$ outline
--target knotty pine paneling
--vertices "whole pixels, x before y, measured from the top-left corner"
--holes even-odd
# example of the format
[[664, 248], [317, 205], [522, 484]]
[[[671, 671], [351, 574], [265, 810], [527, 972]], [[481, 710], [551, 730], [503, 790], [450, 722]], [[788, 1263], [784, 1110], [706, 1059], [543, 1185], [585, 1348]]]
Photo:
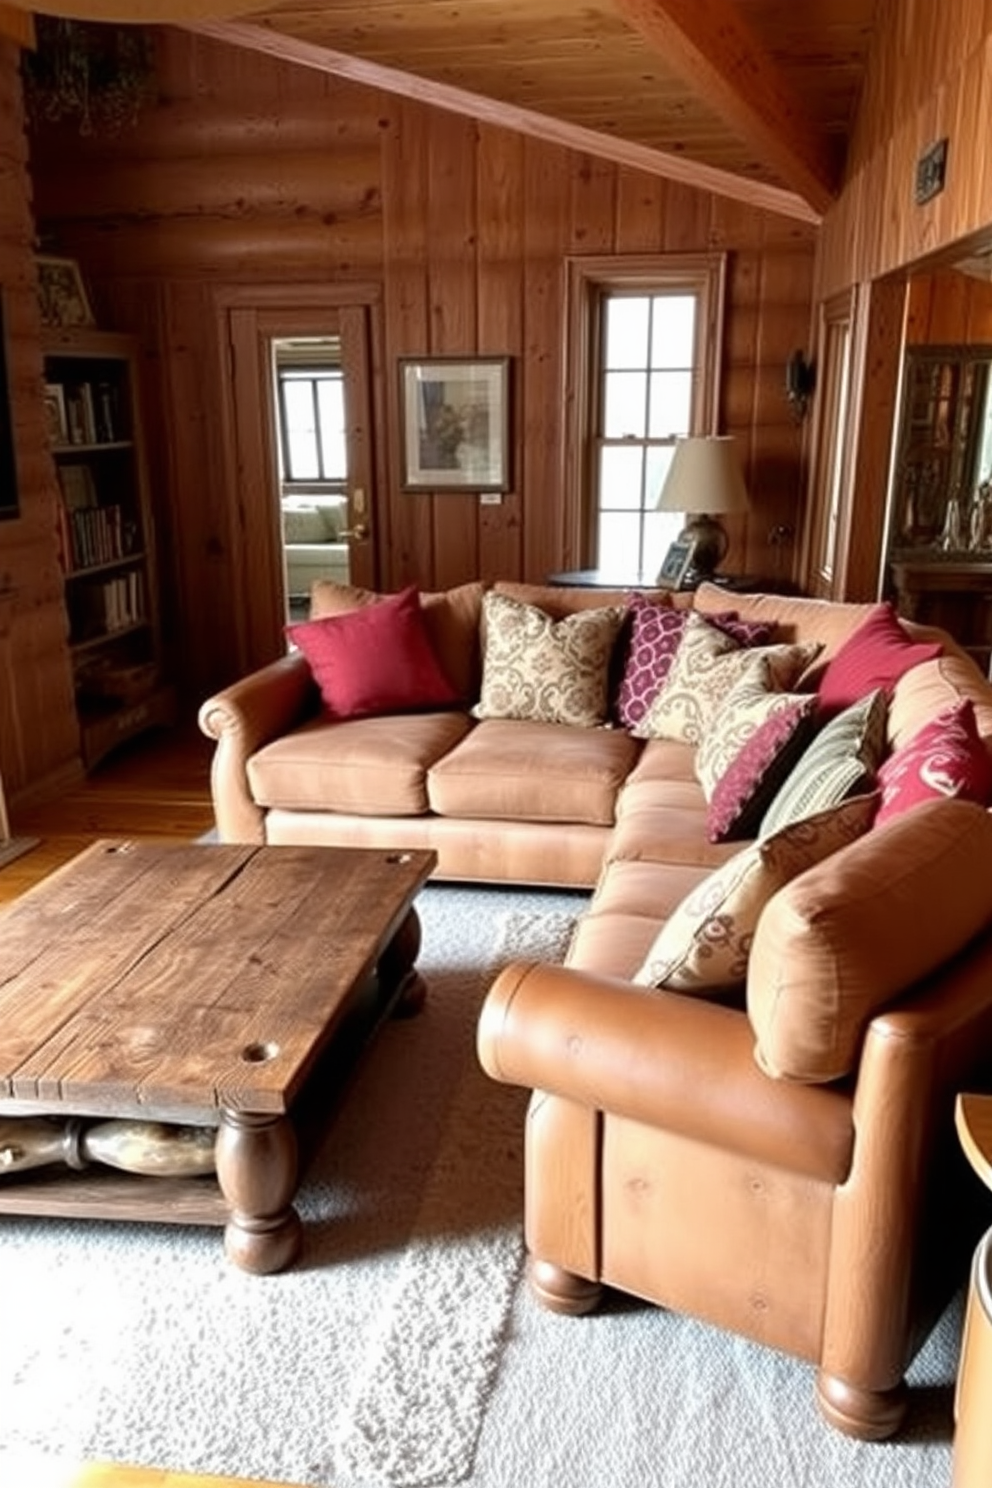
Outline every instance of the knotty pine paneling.
[[[954, 5], [929, 5], [916, 0], [880, 0], [841, 196], [822, 224], [818, 262], [818, 295], [824, 297], [853, 284], [906, 267], [972, 234], [992, 235], [992, 137], [988, 126], [992, 111], [992, 6], [976, 0]], [[943, 192], [923, 207], [913, 203], [916, 162], [925, 149], [943, 136], [949, 139], [947, 179]]]
[[[374, 493], [380, 587], [439, 587], [479, 577], [541, 580], [550, 571], [583, 565], [568, 516], [576, 497], [563, 476], [566, 263], [570, 254], [727, 250], [731, 264], [722, 411], [745, 449], [753, 509], [736, 528], [728, 566], [763, 574], [792, 555], [768, 548], [768, 532], [779, 523], [797, 529], [804, 431], [792, 422], [783, 389], [785, 356], [808, 341], [814, 234], [810, 227], [403, 99], [173, 30], [158, 34], [160, 98], [132, 130], [105, 141], [47, 128], [33, 142], [36, 209], [45, 241], [80, 258], [103, 324], [137, 332], [144, 346], [168, 637], [193, 701], [266, 656], [245, 654], [244, 613], [253, 600], [228, 538], [235, 521], [243, 547], [271, 514], [252, 511], [221, 455], [216, 297], [231, 285], [337, 282], [376, 283], [382, 290], [381, 344], [373, 350], [384, 372], [374, 413], [381, 448]], [[399, 487], [398, 359], [404, 355], [512, 356], [513, 483], [501, 505], [483, 505], [472, 495], [405, 493]]]
[[992, 283], [962, 272], [946, 270], [927, 274], [914, 274], [909, 282], [907, 292], [906, 345], [992, 344]]
[[55, 470], [48, 448], [42, 398], [43, 376], [34, 256], [34, 231], [19, 78], [19, 50], [12, 42], [0, 40], [0, 284], [3, 294], [7, 367], [21, 516], [0, 524], [0, 773], [8, 805], [12, 809], [60, 781], [82, 773], [67, 645], [67, 625], [56, 544]]

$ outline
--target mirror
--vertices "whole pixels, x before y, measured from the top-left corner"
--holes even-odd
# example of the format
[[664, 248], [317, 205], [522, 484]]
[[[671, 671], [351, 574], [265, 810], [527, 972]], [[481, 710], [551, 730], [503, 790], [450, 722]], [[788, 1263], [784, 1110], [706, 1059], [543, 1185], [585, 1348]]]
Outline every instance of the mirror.
[[902, 413], [896, 459], [890, 546], [892, 559], [942, 554], [992, 552], [992, 407], [990, 403], [992, 345], [920, 346], [908, 348], [904, 358]]

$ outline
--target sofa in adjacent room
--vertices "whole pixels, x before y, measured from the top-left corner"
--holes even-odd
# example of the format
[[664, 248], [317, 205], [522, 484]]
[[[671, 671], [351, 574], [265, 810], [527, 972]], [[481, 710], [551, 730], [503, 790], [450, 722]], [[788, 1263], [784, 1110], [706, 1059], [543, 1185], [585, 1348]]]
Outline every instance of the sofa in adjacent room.
[[578, 1313], [594, 1305], [604, 1284], [698, 1316], [814, 1362], [822, 1411], [838, 1428], [867, 1438], [889, 1435], [903, 1418], [906, 1366], [960, 1278], [988, 1215], [953, 1134], [954, 1093], [989, 1085], [992, 1052], [992, 686], [947, 634], [901, 623], [888, 607], [766, 595], [733, 595], [707, 584], [690, 596], [472, 584], [439, 594], [380, 596], [331, 585], [314, 586], [310, 621], [289, 631], [297, 650], [204, 703], [200, 726], [217, 741], [212, 788], [221, 839], [435, 848], [441, 877], [592, 888], [563, 967], [513, 963], [495, 980], [480, 1018], [479, 1056], [493, 1078], [533, 1089], [526, 1134], [525, 1221], [533, 1290], [548, 1306]]

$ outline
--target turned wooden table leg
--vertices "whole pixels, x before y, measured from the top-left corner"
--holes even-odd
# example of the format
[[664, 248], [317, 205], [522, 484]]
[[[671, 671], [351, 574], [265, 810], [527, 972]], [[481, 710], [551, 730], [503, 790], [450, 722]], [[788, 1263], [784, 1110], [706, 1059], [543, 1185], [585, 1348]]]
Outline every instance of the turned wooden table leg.
[[298, 1170], [296, 1137], [288, 1117], [245, 1113], [224, 1109], [221, 1116], [216, 1145], [217, 1180], [231, 1213], [225, 1232], [225, 1250], [228, 1258], [242, 1269], [258, 1274], [266, 1274], [286, 1268], [298, 1255], [302, 1240], [302, 1225], [291, 1203], [296, 1191]]
[[425, 979], [415, 970], [415, 963], [421, 947], [421, 925], [415, 909], [411, 907], [391, 942], [385, 948], [378, 962], [378, 974], [384, 990], [397, 989], [393, 1009], [394, 1016], [412, 1016], [421, 1010], [426, 999], [427, 989]]

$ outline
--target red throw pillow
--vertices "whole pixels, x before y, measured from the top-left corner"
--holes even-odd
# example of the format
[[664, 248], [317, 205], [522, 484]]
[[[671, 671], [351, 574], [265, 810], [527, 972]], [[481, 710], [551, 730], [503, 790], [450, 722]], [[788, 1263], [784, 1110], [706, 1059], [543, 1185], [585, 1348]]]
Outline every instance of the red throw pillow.
[[[617, 720], [624, 728], [633, 729], [645, 715], [666, 680], [683, 634], [689, 609], [678, 609], [635, 592], [628, 603], [629, 640], [615, 707]], [[707, 622], [729, 634], [742, 646], [762, 645], [769, 641], [773, 627], [764, 622], [745, 622], [732, 611], [706, 616]]]
[[422, 615], [418, 590], [413, 585], [397, 594], [341, 615], [286, 626], [286, 635], [305, 655], [328, 711], [338, 719], [388, 712], [448, 706], [458, 702], [458, 695], [441, 668], [432, 649]]
[[878, 688], [890, 694], [896, 681], [908, 670], [943, 653], [939, 643], [913, 642], [901, 625], [890, 603], [880, 603], [869, 614], [859, 627], [852, 633], [828, 662], [817, 689], [817, 695], [822, 712], [832, 714], [847, 708]]
[[816, 698], [811, 696], [769, 715], [748, 738], [718, 779], [707, 807], [707, 834], [710, 841], [717, 842], [755, 837], [766, 810], [812, 738], [816, 728]]
[[879, 825], [925, 800], [943, 796], [956, 797], [985, 805], [992, 796], [992, 761], [978, 733], [973, 704], [969, 699], [962, 699], [946, 709], [918, 731], [883, 763], [878, 772], [877, 781], [883, 796], [874, 824]]

